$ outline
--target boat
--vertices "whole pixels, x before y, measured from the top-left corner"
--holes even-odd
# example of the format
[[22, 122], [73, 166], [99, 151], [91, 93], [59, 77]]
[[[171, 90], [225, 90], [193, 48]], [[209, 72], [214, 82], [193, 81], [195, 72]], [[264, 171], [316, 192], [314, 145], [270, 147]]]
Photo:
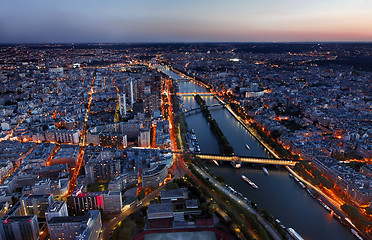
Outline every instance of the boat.
[[298, 181], [298, 183], [304, 190], [306, 187], [307, 186], [300, 181]]
[[264, 167], [262, 167], [263, 172], [267, 175], [269, 175], [269, 174], [268, 170]]
[[359, 235], [356, 230], [352, 229], [351, 230], [351, 231], [358, 239], [363, 240], [363, 238], [359, 236]]
[[217, 165], [218, 167], [219, 165], [219, 163], [215, 160], [213, 160], [213, 163]]
[[253, 187], [253, 188], [258, 189], [258, 186], [248, 178], [244, 175], [240, 176], [243, 177], [241, 178]]
[[333, 215], [335, 219], [339, 221], [339, 222], [343, 224], [342, 217], [335, 213]]
[[239, 161], [231, 161], [232, 166], [235, 168], [240, 168], [241, 166], [241, 162]]
[[288, 230], [287, 228], [288, 232], [291, 236], [293, 238], [296, 240], [305, 240], [292, 228], [288, 228]]
[[310, 195], [312, 198], [316, 198], [315, 197], [309, 188], [308, 187], [307, 191]]
[[331, 213], [332, 211], [332, 209], [321, 199], [317, 199], [317, 200], [327, 211]]
[[248, 144], [245, 144], [245, 146], [249, 151], [250, 149], [250, 148]]

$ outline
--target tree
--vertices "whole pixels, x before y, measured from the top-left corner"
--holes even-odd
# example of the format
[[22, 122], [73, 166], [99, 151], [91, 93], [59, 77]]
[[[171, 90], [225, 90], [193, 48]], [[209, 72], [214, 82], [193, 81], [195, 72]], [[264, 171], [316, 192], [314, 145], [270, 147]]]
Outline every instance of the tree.
[[324, 177], [322, 176], [320, 176], [320, 183], [325, 187], [329, 189], [332, 189], [334, 187], [334, 183], [330, 181]]
[[137, 198], [140, 202], [146, 195], [144, 189], [142, 189], [138, 194]]
[[280, 137], [281, 133], [280, 134], [279, 130], [275, 129], [277, 130], [272, 131], [271, 134], [270, 134], [273, 139], [276, 139]]
[[167, 190], [174, 189], [179, 189], [179, 187], [177, 183], [173, 182], [168, 182], [166, 185], [165, 189]]
[[363, 227], [368, 227], [369, 229], [372, 225], [372, 223], [371, 222], [366, 220], [356, 207], [347, 204], [343, 204], [341, 207], [341, 209], [351, 220], [357, 222], [355, 223]]

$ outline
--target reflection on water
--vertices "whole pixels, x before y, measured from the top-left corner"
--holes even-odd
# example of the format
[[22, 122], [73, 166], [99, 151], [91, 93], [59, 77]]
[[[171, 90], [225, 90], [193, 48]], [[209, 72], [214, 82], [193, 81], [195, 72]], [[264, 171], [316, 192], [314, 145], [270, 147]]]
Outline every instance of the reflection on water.
[[[269, 172], [269, 176], [264, 175], [260, 165], [255, 166], [243, 163], [243, 167], [239, 169], [235, 169], [229, 163], [222, 163], [219, 167], [209, 161], [208, 168], [217, 176], [223, 176], [227, 184], [231, 186], [252, 201], [258, 204], [260, 208], [266, 209], [275, 217], [280, 219], [285, 226], [292, 227], [306, 239], [313, 240], [325, 239], [330, 240], [341, 240], [354, 239], [353, 235], [337, 221], [331, 217], [329, 213], [292, 179], [288, 176], [288, 172], [284, 169], [280, 167], [266, 166]], [[234, 149], [236, 155], [262, 157], [270, 157], [270, 155], [252, 135], [225, 109], [211, 110], [211, 115], [218, 123], [221, 129]], [[187, 127], [194, 129], [202, 152], [209, 154], [219, 154], [218, 142], [210, 130], [209, 125], [201, 113], [197, 113], [186, 117]], [[180, 92], [205, 91], [201, 87], [190, 82], [179, 82]], [[193, 97], [182, 97], [184, 106], [187, 109], [199, 107]], [[241, 175], [245, 175], [259, 186], [259, 189], [254, 189], [242, 180]], [[203, 96], [209, 106], [218, 102], [212, 96]], [[250, 151], [245, 147], [245, 143], [250, 146]]]

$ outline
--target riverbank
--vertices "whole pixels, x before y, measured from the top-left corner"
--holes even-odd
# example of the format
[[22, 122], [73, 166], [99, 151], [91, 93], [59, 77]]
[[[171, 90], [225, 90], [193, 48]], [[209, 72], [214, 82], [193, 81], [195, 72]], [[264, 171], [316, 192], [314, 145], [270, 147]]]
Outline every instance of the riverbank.
[[223, 101], [218, 96], [214, 95], [215, 98], [220, 102], [225, 104], [226, 108], [233, 117], [249, 132], [260, 144], [264, 147], [276, 158], [280, 159], [280, 156], [271, 149], [257, 134], [253, 131], [252, 130], [230, 107], [230, 106]]
[[[269, 168], [270, 176], [263, 175], [262, 169], [257, 166], [257, 171], [250, 168], [235, 169], [231, 168], [230, 164], [216, 167], [214, 164], [208, 166], [216, 176], [223, 176], [228, 184], [259, 205], [266, 209], [281, 220], [284, 225], [292, 227], [299, 233], [307, 239], [331, 239], [346, 240], [353, 239], [352, 234], [335, 220], [329, 221], [329, 215], [320, 204], [315, 201], [297, 184], [292, 179], [288, 177], [288, 172], [284, 169]], [[236, 151], [241, 155], [250, 155], [260, 157], [269, 157], [269, 151], [264, 150], [264, 144], [252, 135], [245, 125], [240, 121], [236, 122], [237, 118], [230, 112], [225, 111], [226, 107], [221, 110], [215, 110], [210, 112], [216, 120]], [[200, 113], [187, 118], [188, 127], [195, 129], [202, 151], [213, 154], [219, 154], [217, 142], [210, 130], [204, 118]], [[192, 82], [186, 83], [182, 81], [180, 91], [183, 92], [204, 91], [197, 85]], [[242, 184], [241, 176], [243, 173], [260, 186], [258, 190], [251, 189]], [[186, 97], [186, 106], [192, 108], [196, 107], [196, 102], [192, 99]], [[207, 98], [207, 103], [211, 101], [216, 104], [218, 99]], [[311, 229], [316, 228], [322, 231], [316, 233]], [[247, 142], [251, 148], [247, 150], [245, 146]], [[272, 202], [275, 198], [275, 204]]]

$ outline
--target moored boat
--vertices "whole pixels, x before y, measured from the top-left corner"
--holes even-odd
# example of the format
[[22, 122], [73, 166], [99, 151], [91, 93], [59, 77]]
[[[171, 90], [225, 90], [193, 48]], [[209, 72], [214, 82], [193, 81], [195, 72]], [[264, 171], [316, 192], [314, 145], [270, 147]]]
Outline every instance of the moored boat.
[[241, 178], [253, 187], [253, 188], [258, 189], [258, 186], [248, 178], [244, 175], [240, 176], [243, 177]]
[[363, 240], [363, 238], [359, 236], [358, 232], [356, 230], [352, 229], [351, 230], [351, 231], [358, 239]]
[[291, 236], [292, 237], [296, 240], [305, 240], [292, 228], [288, 228], [288, 230], [287, 228], [288, 232]]
[[240, 168], [241, 166], [241, 162], [239, 161], [231, 161], [231, 165], [235, 168]]

